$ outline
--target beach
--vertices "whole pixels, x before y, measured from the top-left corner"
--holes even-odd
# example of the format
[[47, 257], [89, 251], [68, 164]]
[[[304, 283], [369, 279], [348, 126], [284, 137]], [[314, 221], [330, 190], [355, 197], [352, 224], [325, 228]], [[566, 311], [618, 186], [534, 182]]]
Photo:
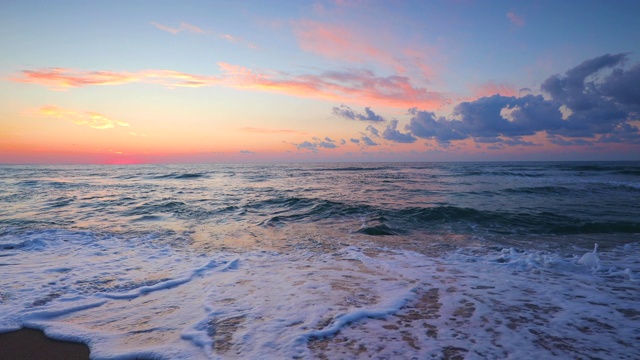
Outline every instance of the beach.
[[[2, 344], [87, 358], [88, 348], [92, 359], [370, 358], [542, 358], [593, 357], [607, 359], [638, 359], [639, 313], [636, 309], [640, 285], [639, 163], [427, 163], [423, 164], [338, 164], [141, 166], [123, 167], [7, 167], [0, 177], [3, 203], [11, 204], [0, 212], [0, 263], [5, 275], [0, 281], [0, 335]], [[44, 342], [42, 332], [22, 328], [43, 329], [51, 338], [74, 343]]]
[[0, 359], [7, 360], [85, 360], [89, 359], [89, 349], [86, 345], [77, 343], [62, 341], [57, 341], [46, 337], [44, 333], [40, 331], [32, 329], [21, 329], [21, 330], [0, 334]]

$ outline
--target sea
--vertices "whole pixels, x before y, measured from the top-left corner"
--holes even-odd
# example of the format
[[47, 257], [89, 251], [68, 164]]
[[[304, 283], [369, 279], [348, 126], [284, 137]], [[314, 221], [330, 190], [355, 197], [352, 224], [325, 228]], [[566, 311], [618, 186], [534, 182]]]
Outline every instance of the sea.
[[51, 338], [83, 342], [90, 347], [92, 359], [635, 359], [640, 359], [640, 162], [459, 162], [451, 163], [375, 163], [58, 166], [0, 166], [0, 333], [25, 327], [41, 329]]

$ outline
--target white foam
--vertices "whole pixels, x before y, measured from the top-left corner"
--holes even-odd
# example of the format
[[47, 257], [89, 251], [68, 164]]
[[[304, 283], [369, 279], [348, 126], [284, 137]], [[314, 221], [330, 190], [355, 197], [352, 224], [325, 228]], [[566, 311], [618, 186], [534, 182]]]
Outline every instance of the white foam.
[[597, 357], [638, 358], [637, 299], [640, 243], [602, 251], [598, 269], [589, 269], [575, 261], [577, 256], [511, 249], [496, 251], [468, 247], [439, 259], [411, 252], [376, 248], [344, 247], [329, 253], [299, 248], [288, 253], [261, 251], [201, 253], [159, 244], [152, 239], [99, 238], [89, 233], [56, 231], [29, 234], [24, 242], [38, 239], [39, 246], [1, 250], [12, 263], [3, 267], [3, 276], [0, 280], [0, 332], [26, 326], [44, 329], [51, 337], [85, 342], [90, 346], [93, 359], [157, 358], [176, 359], [245, 358], [303, 358], [323, 355], [330, 358], [382, 357], [393, 358], [451, 357], [457, 354], [471, 358], [536, 358]]

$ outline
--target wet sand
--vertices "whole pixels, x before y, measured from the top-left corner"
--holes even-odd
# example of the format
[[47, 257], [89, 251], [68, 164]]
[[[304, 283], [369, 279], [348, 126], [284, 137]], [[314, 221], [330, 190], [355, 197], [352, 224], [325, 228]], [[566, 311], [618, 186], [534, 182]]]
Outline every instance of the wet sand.
[[46, 337], [42, 331], [38, 330], [24, 328], [16, 331], [0, 334], [0, 360], [88, 360], [90, 352], [89, 349], [85, 344], [63, 341], [54, 340]]

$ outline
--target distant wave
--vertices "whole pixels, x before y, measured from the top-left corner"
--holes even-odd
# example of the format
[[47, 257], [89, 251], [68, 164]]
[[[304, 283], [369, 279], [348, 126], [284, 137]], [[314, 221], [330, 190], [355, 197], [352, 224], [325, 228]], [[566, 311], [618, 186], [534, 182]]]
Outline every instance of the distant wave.
[[195, 179], [207, 177], [207, 175], [203, 173], [172, 173], [170, 174], [166, 174], [153, 176], [152, 178], [155, 179]]

